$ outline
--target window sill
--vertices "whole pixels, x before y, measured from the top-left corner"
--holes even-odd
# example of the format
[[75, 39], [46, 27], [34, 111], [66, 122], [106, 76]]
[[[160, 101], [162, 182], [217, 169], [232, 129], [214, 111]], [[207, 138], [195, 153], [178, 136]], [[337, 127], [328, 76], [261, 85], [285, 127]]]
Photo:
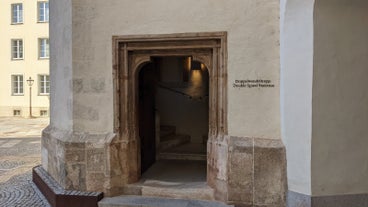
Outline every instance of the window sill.
[[51, 94], [47, 93], [48, 94], [45, 93], [41, 93], [43, 94], [38, 94], [38, 96], [49, 96]]
[[49, 23], [49, 21], [37, 21], [37, 23], [41, 23], [41, 24], [45, 23]]
[[24, 94], [12, 94], [12, 96], [24, 96]]
[[49, 60], [49, 57], [39, 57], [38, 60]]
[[10, 60], [15, 61], [21, 61], [25, 59], [23, 58], [13, 58]]
[[23, 25], [23, 22], [19, 22], [21, 23], [11, 23], [11, 25]]

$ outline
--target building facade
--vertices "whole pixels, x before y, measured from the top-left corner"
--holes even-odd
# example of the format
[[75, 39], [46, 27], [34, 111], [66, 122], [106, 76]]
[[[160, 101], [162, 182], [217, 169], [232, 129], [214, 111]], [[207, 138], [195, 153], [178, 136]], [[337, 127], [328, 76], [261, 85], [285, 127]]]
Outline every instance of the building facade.
[[[0, 25], [1, 29], [0, 44], [2, 48], [0, 52], [0, 116], [17, 116], [26, 117], [30, 116], [30, 97], [32, 106], [32, 116], [49, 116], [49, 96], [50, 90], [49, 67], [49, 3], [46, 1], [5, 0], [0, 2]], [[31, 92], [27, 81], [30, 77], [33, 81]]]
[[[368, 80], [368, 23], [367, 18], [368, 2], [363, 0], [227, 0], [188, 0], [184, 1], [158, 0], [135, 1], [131, 0], [91, 1], [87, 0], [51, 0], [50, 34], [52, 38], [51, 51], [51, 122], [42, 134], [42, 166], [37, 168], [65, 190], [64, 200], [68, 201], [68, 192], [81, 191], [103, 192], [105, 197], [98, 205], [102, 207], [129, 205], [127, 198], [160, 197], [217, 201], [238, 207], [298, 207], [325, 207], [368, 206], [368, 152], [366, 148], [368, 144]], [[161, 206], [150, 203], [144, 206]], [[95, 205], [101, 197], [96, 196]], [[204, 146], [204, 151], [197, 150]]]

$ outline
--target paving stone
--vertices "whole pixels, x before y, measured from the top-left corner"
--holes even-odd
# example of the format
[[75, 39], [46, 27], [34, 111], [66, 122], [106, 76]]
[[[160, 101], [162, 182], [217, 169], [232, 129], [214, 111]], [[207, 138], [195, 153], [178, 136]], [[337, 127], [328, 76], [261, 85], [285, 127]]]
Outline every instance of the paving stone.
[[[14, 140], [19, 142], [15, 145], [8, 148], [1, 147], [1, 144], [0, 147], [0, 158], [6, 156], [21, 156], [19, 157], [26, 156], [34, 156], [36, 155], [40, 157], [41, 148], [40, 143], [40, 137], [36, 137], [38, 138], [14, 138], [0, 139], [3, 140]], [[6, 141], [3, 145], [4, 145], [8, 144], [7, 143]]]
[[6, 118], [0, 117], [0, 200], [0, 207], [50, 207], [50, 205], [32, 181], [31, 168], [40, 163], [41, 151], [40, 133], [42, 128], [46, 125], [48, 119], [22, 119]]
[[6, 182], [0, 184], [0, 206], [9, 207], [51, 207], [46, 200], [36, 187], [31, 180], [32, 176], [30, 172], [16, 176], [12, 178]]
[[0, 117], [0, 138], [9, 138], [30, 137], [39, 137], [41, 136], [41, 132], [49, 123], [49, 118], [36, 118], [28, 119], [30, 118], [10, 117]]
[[13, 169], [20, 166], [25, 164], [25, 161], [20, 161], [22, 160], [16, 161], [4, 160], [0, 160], [0, 170], [8, 170]]

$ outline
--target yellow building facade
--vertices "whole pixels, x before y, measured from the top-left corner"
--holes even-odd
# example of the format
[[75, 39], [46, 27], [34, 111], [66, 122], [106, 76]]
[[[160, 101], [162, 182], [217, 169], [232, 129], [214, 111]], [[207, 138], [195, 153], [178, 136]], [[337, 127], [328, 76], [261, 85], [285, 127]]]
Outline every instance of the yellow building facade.
[[[0, 44], [1, 48], [0, 53], [0, 116], [20, 116], [24, 117], [35, 116], [48, 116], [49, 112], [49, 94], [50, 90], [49, 71], [49, 5], [48, 1], [41, 1], [33, 0], [29, 1], [23, 0], [5, 0], [0, 2]], [[31, 90], [29, 85], [30, 81], [26, 81], [31, 78], [33, 80]], [[32, 113], [30, 113], [30, 101], [32, 106]]]

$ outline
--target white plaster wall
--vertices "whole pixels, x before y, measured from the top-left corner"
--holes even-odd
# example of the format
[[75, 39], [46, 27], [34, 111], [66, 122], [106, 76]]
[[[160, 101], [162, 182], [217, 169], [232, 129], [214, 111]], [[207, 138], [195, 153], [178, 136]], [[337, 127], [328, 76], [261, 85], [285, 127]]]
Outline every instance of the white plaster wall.
[[314, 1], [310, 0], [287, 0], [282, 2], [281, 7], [286, 12], [282, 15], [285, 21], [281, 24], [281, 93], [281, 105], [282, 135], [283, 141], [286, 147], [287, 157], [288, 185], [290, 191], [311, 195], [311, 155], [312, 111], [312, 89], [313, 67], [313, 11]]
[[362, 0], [322, 0], [316, 2], [315, 13], [315, 37], [314, 44], [315, 50], [313, 92], [313, 128], [312, 151], [312, 191], [314, 196], [327, 195], [368, 193], [368, 147], [368, 69], [368, 1]]
[[50, 125], [62, 130], [72, 130], [72, 114], [73, 106], [72, 102], [73, 98], [72, 89], [72, 25], [72, 4], [71, 0], [50, 0], [50, 59], [51, 57], [50, 66], [50, 79], [51, 83], [50, 102]]
[[[101, 1], [73, 0], [73, 79], [83, 79], [83, 90], [74, 97], [74, 131], [101, 132], [112, 131], [113, 127], [112, 61], [112, 35], [163, 34], [191, 32], [228, 31], [228, 113], [229, 135], [270, 138], [280, 138], [279, 87], [279, 0], [259, 0], [255, 1], [233, 0], [189, 0], [183, 1], [161, 0], [119, 0]], [[276, 88], [256, 89], [235, 89], [231, 87], [235, 79], [261, 79], [271, 79], [275, 84]], [[93, 85], [97, 81], [101, 84], [100, 91], [93, 90]], [[85, 113], [77, 112], [83, 109]]]

